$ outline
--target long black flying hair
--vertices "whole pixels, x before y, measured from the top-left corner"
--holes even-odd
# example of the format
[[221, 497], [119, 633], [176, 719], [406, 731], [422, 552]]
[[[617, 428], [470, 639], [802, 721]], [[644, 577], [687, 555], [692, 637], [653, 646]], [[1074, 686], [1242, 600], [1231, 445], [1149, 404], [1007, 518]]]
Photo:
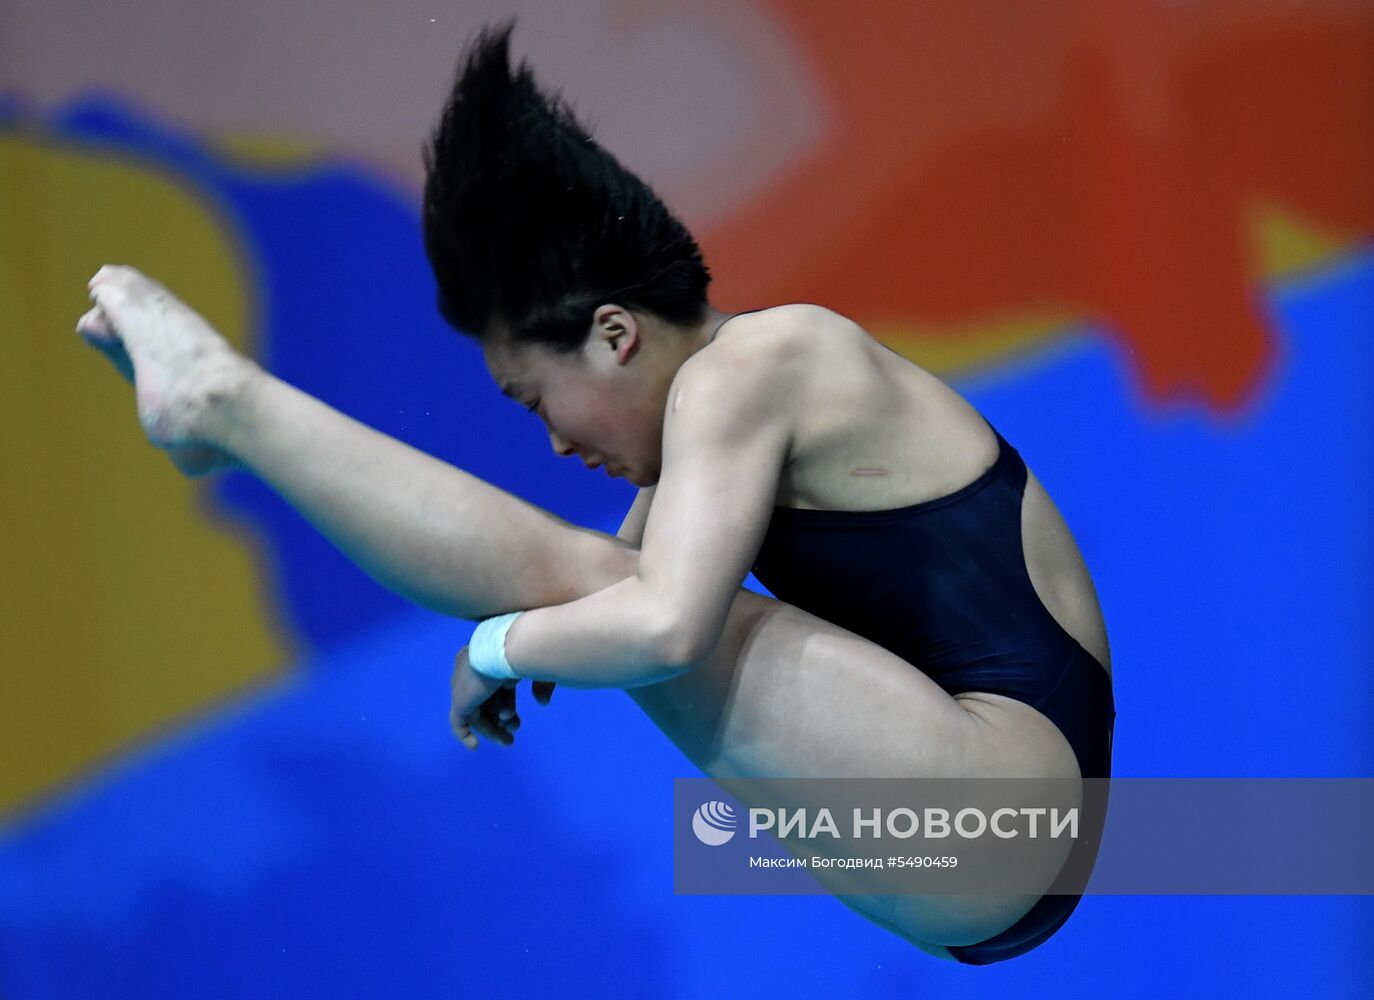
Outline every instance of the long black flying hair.
[[644, 311], [683, 328], [705, 320], [710, 274], [693, 236], [646, 184], [593, 139], [558, 92], [548, 95], [538, 87], [526, 62], [511, 71], [508, 41], [516, 19], [482, 28], [467, 49], [441, 117], [422, 153], [426, 170], [423, 204], [423, 242], [437, 283], [439, 312], [453, 328], [481, 340], [499, 323], [515, 338], [571, 353], [585, 342], [596, 306], [609, 302]]

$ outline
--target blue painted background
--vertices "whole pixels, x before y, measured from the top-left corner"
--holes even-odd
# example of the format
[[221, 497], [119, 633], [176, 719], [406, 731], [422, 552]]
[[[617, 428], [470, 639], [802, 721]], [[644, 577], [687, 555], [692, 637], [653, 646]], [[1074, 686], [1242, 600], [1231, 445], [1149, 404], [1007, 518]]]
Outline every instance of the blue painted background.
[[[681, 898], [672, 893], [672, 778], [698, 774], [619, 691], [560, 690], [548, 708], [527, 704], [516, 748], [464, 751], [447, 728], [449, 668], [472, 626], [413, 609], [364, 577], [256, 480], [234, 473], [213, 485], [214, 504], [256, 524], [269, 543], [271, 583], [303, 656], [287, 679], [121, 760], [98, 777], [0, 828], [0, 996], [12, 1000], [89, 997], [626, 997], [1051, 995], [1059, 998], [1367, 996], [1374, 908], [1365, 898], [1089, 897], [1050, 943], [1016, 961], [980, 970], [932, 960], [827, 898]], [[1374, 252], [1367, 250], [1268, 291], [1267, 304], [1282, 339], [1282, 360], [1253, 410], [1224, 425], [1200, 409], [1145, 410], [1110, 339], [1090, 328], [1068, 331], [1046, 351], [953, 383], [1015, 444], [1057, 501], [1092, 567], [1112, 638], [1118, 712], [1115, 769], [1118, 776], [1346, 776], [1372, 773], [1371, 588], [1374, 407], [1366, 385], [1374, 368]], [[260, 319], [263, 364], [351, 415], [583, 524], [612, 530], [630, 502], [631, 488], [553, 458], [539, 425], [490, 386], [475, 349], [438, 321], [414, 213], [380, 186], [344, 168], [278, 177], [226, 166], [186, 139], [132, 118], [116, 104], [75, 105], [49, 127], [82, 142], [132, 149], [182, 176], [240, 227], [270, 311]]]

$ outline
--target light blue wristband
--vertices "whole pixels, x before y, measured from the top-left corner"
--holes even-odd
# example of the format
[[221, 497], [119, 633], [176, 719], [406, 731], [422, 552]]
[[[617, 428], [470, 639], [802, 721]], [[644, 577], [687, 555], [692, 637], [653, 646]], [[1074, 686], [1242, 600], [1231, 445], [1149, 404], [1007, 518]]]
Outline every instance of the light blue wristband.
[[481, 621], [473, 633], [469, 645], [469, 662], [474, 671], [492, 679], [503, 680], [518, 679], [505, 656], [505, 638], [512, 624], [523, 612], [513, 612]]

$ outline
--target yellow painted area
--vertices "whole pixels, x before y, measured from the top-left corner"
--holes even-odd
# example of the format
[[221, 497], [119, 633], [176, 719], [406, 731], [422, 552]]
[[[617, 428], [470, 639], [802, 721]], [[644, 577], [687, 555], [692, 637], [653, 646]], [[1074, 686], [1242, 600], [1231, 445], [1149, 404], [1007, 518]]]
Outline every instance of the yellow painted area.
[[945, 377], [1006, 363], [1010, 359], [1040, 350], [1061, 339], [1065, 329], [1075, 318], [1066, 313], [1062, 315], [1021, 317], [1002, 324], [986, 324], [965, 330], [935, 333], [896, 324], [865, 323], [866, 330], [898, 353], [932, 372]]
[[170, 286], [241, 348], [252, 322], [252, 297], [233, 232], [196, 193], [143, 163], [93, 155], [69, 144], [45, 143], [41, 136], [0, 134], [0, 374], [0, 657], [0, 813], [8, 813], [79, 777], [154, 731], [185, 722], [214, 703], [263, 682], [293, 657], [274, 631], [255, 564], [253, 539], [240, 527], [215, 521], [208, 511], [207, 480], [187, 480], [141, 437], [131, 387], [73, 332], [76, 320], [89, 306], [85, 282], [101, 263], [130, 263]]
[[1340, 255], [1353, 244], [1350, 239], [1322, 229], [1270, 202], [1258, 201], [1251, 207], [1251, 221], [1262, 271], [1267, 278], [1280, 278], [1293, 275], [1323, 264]]
[[241, 133], [227, 132], [216, 135], [210, 142], [211, 149], [219, 154], [223, 160], [247, 167], [260, 168], [296, 169], [323, 165], [328, 160], [328, 151], [317, 143], [280, 136], [271, 136], [255, 133]]

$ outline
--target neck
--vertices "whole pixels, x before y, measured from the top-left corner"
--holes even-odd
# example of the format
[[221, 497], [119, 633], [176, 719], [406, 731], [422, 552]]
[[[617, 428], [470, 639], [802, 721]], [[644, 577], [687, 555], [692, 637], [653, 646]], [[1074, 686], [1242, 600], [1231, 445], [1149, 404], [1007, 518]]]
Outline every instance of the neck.
[[658, 340], [661, 349], [666, 347], [666, 352], [661, 358], [668, 364], [663, 369], [665, 379], [663, 384], [664, 392], [681, 364], [714, 341], [722, 325], [736, 314], [723, 312], [708, 305], [708, 312], [702, 323], [687, 330], [687, 332], [675, 331], [673, 336], [663, 337]]
[[711, 343], [716, 339], [722, 325], [736, 314], [723, 312], [712, 307], [708, 307], [708, 314], [706, 318], [690, 338], [693, 345], [692, 354]]

